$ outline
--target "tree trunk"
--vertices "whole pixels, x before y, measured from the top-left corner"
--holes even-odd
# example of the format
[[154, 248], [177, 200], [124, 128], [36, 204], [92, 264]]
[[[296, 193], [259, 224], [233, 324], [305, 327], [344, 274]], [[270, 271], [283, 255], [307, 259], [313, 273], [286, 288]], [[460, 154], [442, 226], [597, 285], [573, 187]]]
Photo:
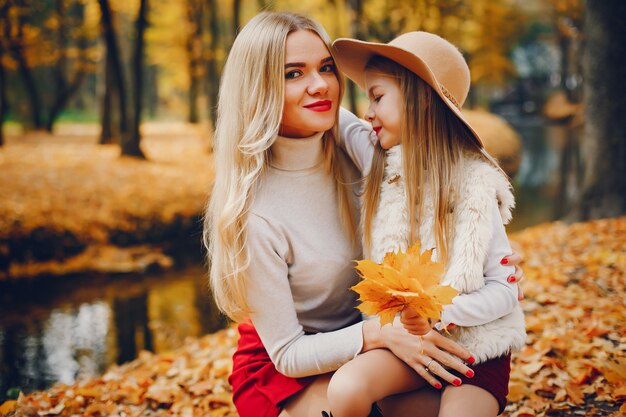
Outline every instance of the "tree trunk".
[[[353, 18], [350, 24], [351, 34], [352, 37], [358, 39], [366, 39], [361, 29], [361, 23], [363, 18], [362, 7], [362, 0], [349, 0], [348, 4], [352, 11], [352, 16]], [[348, 97], [350, 110], [353, 113], [358, 115], [357, 100], [357, 91], [356, 86], [352, 80], [346, 80]]]
[[123, 143], [128, 140], [130, 133], [128, 118], [128, 109], [126, 91], [120, 53], [112, 19], [112, 14], [110, 9], [109, 0], [98, 0], [100, 7], [102, 18], [101, 17], [102, 33], [105, 40], [107, 53], [106, 55], [107, 59], [110, 63], [111, 77], [111, 86], [115, 86], [115, 93], [118, 98], [119, 127], [121, 138], [120, 142]]
[[122, 135], [122, 155], [144, 158], [145, 157], [139, 146], [141, 137], [140, 130], [141, 115], [143, 100], [143, 78], [142, 74], [144, 65], [144, 35], [147, 24], [147, 18], [148, 0], [140, 0], [140, 4], [139, 11], [136, 23], [136, 42], [133, 60], [133, 73], [134, 107], [133, 112], [132, 135]]
[[217, 116], [217, 110], [219, 87], [220, 74], [218, 70], [217, 61], [217, 51], [219, 47], [219, 26], [216, 0], [207, 0], [210, 34], [209, 56], [207, 62], [207, 94], [209, 115], [213, 128], [215, 128]]
[[99, 142], [99, 144], [110, 144], [114, 142], [114, 138], [112, 116], [112, 98], [115, 87], [112, 81], [112, 71], [110, 61], [106, 56], [105, 59], [105, 69], [104, 71], [105, 83], [102, 106], [101, 109], [101, 132]]
[[238, 33], [240, 25], [240, 18], [241, 0], [233, 0], [233, 24], [232, 31], [233, 37], [232, 35], [233, 42]]
[[[68, 34], [68, 22], [66, 16], [66, 12], [63, 1], [57, 1], [56, 6], [59, 21], [58, 38], [58, 43], [57, 47], [60, 52], [60, 57], [55, 67], [54, 83], [55, 91], [53, 103], [50, 109], [45, 129], [52, 133], [54, 123], [73, 95], [77, 92], [86, 76], [84, 65], [80, 62], [77, 66], [75, 73], [71, 81], [68, 81], [67, 66]], [[78, 40], [79, 60], [84, 62], [86, 59], [87, 40], [82, 32]], [[78, 21], [82, 23], [84, 20], [84, 4], [76, 3], [79, 8]]]
[[3, 62], [3, 48], [2, 41], [0, 41], [0, 146], [4, 145], [4, 130], [3, 130], [7, 104], [6, 95], [6, 85], [5, 76], [6, 78]]
[[7, 22], [8, 9], [9, 5], [8, 2], [0, 7], [0, 22], [5, 22], [3, 25], [3, 38], [0, 38], [0, 146], [4, 145], [4, 122], [7, 112], [7, 107], [8, 103], [6, 93], [6, 74], [3, 62], [3, 58], [5, 50], [4, 45], [5, 39], [8, 39], [9, 29]]
[[[23, 32], [25, 21], [25, 13], [20, 12], [17, 21], [17, 38], [10, 37], [7, 39], [9, 43], [8, 48], [13, 58], [17, 61], [19, 74], [24, 84], [31, 109], [32, 124], [35, 129], [42, 129], [44, 126], [42, 113], [42, 103], [35, 80], [24, 53], [24, 37]], [[20, 8], [24, 9], [25, 7], [21, 1], [14, 5]], [[10, 18], [5, 19], [5, 25], [10, 25]]]
[[585, 29], [586, 39], [586, 48], [584, 56], [584, 103], [586, 118], [583, 152], [585, 156], [585, 172], [581, 196], [574, 217], [585, 219], [620, 216], [626, 214], [626, 118], [624, 114], [626, 107], [626, 83], [622, 74], [626, 66], [626, 45], [623, 41], [623, 26], [626, 19], [626, 3], [622, 0], [587, 0]]
[[199, 123], [198, 103], [198, 99], [200, 91], [201, 79], [202, 39], [202, 25], [203, 9], [201, 0], [187, 0], [187, 8], [189, 24], [191, 28], [188, 34], [186, 45], [188, 57], [188, 67], [190, 84], [188, 97], [189, 101], [189, 108], [188, 121], [191, 123]]

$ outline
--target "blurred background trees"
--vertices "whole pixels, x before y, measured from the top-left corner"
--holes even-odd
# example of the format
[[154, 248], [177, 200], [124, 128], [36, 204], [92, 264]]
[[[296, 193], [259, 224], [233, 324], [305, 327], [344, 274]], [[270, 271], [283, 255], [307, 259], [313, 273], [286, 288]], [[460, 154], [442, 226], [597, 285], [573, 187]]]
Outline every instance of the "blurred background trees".
[[[549, 88], [561, 86], [572, 91], [580, 82], [580, 73], [573, 73], [580, 67], [576, 52], [581, 36], [582, 9], [581, 0], [559, 0], [523, 2], [515, 0], [297, 0], [268, 2], [263, 0], [131, 0], [61, 0], [53, 2], [26, 2], [22, 0], [5, 0], [0, 9], [2, 39], [0, 50], [4, 81], [9, 105], [7, 118], [28, 128], [52, 130], [59, 117], [101, 120], [103, 127], [102, 143], [118, 141], [137, 128], [137, 117], [185, 119], [192, 123], [213, 120], [220, 71], [238, 28], [262, 9], [287, 10], [305, 13], [322, 22], [332, 38], [349, 36], [386, 42], [406, 30], [426, 30], [440, 34], [459, 46], [469, 60], [474, 82], [471, 104], [487, 107], [494, 101], [494, 95], [500, 94], [521, 78], [544, 76], [543, 86]], [[518, 49], [541, 44], [550, 61], [561, 49], [560, 62], [551, 62], [546, 66], [521, 72], [515, 57]], [[350, 105], [357, 106], [352, 92]]]
[[[582, 0], [280, 0], [69, 0], [29, 2], [22, 0], [4, 0], [0, 7], [0, 126], [7, 121], [28, 130], [37, 129], [52, 131], [59, 120], [84, 120], [100, 123], [102, 143], [119, 143], [123, 154], [142, 157], [139, 128], [142, 120], [174, 120], [205, 124], [208, 132], [215, 121], [215, 112], [221, 69], [238, 29], [261, 10], [288, 10], [307, 14], [322, 23], [332, 38], [347, 36], [386, 42], [407, 30], [425, 30], [439, 34], [459, 46], [469, 62], [473, 84], [466, 107], [486, 109], [511, 119], [519, 115], [537, 115], [569, 129], [567, 144], [578, 143], [573, 130], [581, 128], [584, 120], [583, 85], [585, 81], [582, 58], [588, 34], [605, 24], [598, 19], [585, 23], [585, 5]], [[348, 83], [345, 104], [359, 114], [363, 112], [364, 98], [352, 83]], [[582, 170], [583, 157], [575, 146], [564, 145], [563, 166], [575, 166]], [[600, 50], [590, 51], [599, 66], [610, 64], [611, 55], [600, 55], [604, 44], [595, 44]], [[582, 183], [582, 175], [565, 181]], [[561, 187], [564, 194], [568, 192], [565, 182]], [[623, 45], [625, 40], [617, 38], [617, 44]]]

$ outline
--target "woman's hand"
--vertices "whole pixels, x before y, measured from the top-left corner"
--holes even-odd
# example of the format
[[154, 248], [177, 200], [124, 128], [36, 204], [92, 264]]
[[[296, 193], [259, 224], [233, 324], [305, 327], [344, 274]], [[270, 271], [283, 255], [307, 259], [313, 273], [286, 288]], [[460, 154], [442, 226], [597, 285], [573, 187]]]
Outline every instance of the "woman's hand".
[[428, 321], [422, 318], [418, 314], [413, 308], [407, 306], [401, 313], [400, 317], [400, 321], [406, 330], [411, 334], [420, 336], [424, 335], [430, 331], [432, 327]]
[[518, 283], [518, 300], [520, 301], [524, 299], [524, 294], [520, 284], [524, 277], [524, 273], [522, 269], [519, 265], [521, 263], [522, 259], [520, 255], [516, 253], [512, 253], [514, 254], [504, 257], [500, 262], [504, 265], [509, 265], [515, 267], [515, 273], [509, 277], [508, 281], [511, 283]]
[[471, 364], [474, 360], [469, 351], [432, 329], [422, 337], [409, 334], [397, 319], [392, 326], [384, 326], [381, 330], [381, 337], [384, 345], [398, 357], [411, 367], [430, 384], [434, 387], [439, 389], [443, 387], [437, 377], [441, 378], [456, 386], [461, 385], [461, 379], [451, 373], [448, 369], [458, 372], [469, 377], [473, 377], [474, 373], [463, 361], [464, 360]]

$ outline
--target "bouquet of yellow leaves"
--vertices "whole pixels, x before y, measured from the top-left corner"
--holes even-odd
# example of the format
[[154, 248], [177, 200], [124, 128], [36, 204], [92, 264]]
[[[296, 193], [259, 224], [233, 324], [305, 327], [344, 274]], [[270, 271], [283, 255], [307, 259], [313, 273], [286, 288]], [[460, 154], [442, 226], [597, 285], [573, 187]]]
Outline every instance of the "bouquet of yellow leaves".
[[395, 315], [407, 307], [412, 307], [422, 318], [431, 322], [440, 320], [441, 313], [445, 304], [449, 304], [459, 292], [449, 285], [444, 286], [438, 285], [445, 269], [442, 262], [432, 262], [432, 249], [420, 253], [421, 246], [419, 241], [404, 252], [392, 253], [387, 253], [381, 265], [370, 260], [357, 261], [356, 268], [364, 280], [351, 288], [360, 295], [361, 304], [357, 308], [366, 315], [379, 315], [381, 326], [393, 322]]

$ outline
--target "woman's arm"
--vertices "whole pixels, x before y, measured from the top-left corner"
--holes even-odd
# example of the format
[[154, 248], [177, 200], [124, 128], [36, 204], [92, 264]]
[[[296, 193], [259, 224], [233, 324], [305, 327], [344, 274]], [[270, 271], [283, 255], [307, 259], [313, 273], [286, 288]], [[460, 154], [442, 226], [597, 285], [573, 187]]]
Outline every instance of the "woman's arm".
[[339, 137], [340, 144], [358, 168], [363, 177], [369, 173], [374, 150], [375, 140], [374, 132], [368, 124], [341, 106], [339, 116]]
[[387, 348], [403, 361], [410, 366], [429, 383], [435, 387], [441, 388], [440, 382], [437, 378], [441, 378], [453, 384], [458, 378], [450, 371], [455, 371], [468, 376], [473, 375], [473, 371], [462, 361], [466, 361], [471, 364], [474, 360], [470, 352], [453, 341], [433, 330], [422, 336], [416, 336], [407, 332], [397, 318], [392, 325], [386, 325], [381, 328], [378, 319], [370, 319], [363, 324], [363, 352], [379, 348]]
[[282, 236], [279, 230], [263, 218], [251, 213], [248, 220], [247, 229], [248, 235], [246, 243], [250, 254], [250, 264], [248, 272], [248, 301], [253, 311], [251, 319], [269, 355], [279, 372], [292, 377], [300, 377], [320, 374], [336, 370], [341, 365], [354, 357], [361, 351], [363, 342], [362, 331], [362, 323], [357, 324], [333, 331], [307, 335], [298, 320], [288, 277], [288, 262], [289, 244]]

